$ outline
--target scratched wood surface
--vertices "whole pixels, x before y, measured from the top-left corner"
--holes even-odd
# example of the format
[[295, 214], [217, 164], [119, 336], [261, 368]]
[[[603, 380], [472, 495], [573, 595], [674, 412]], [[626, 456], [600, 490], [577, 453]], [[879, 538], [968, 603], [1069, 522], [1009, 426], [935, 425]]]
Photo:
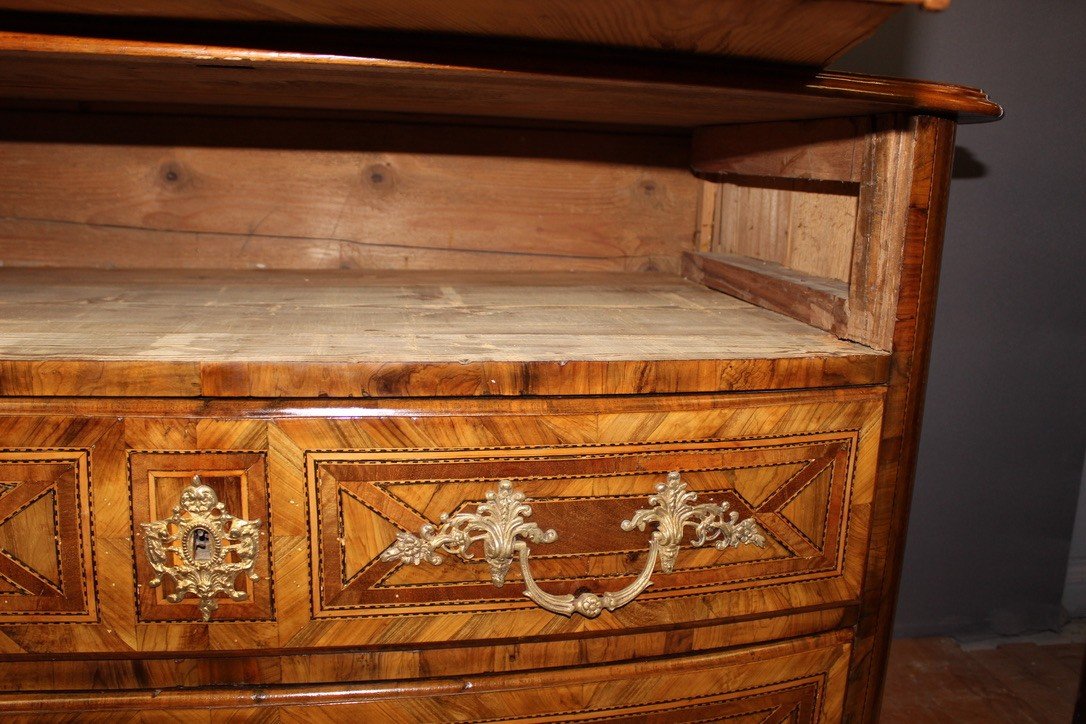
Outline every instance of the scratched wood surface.
[[[692, 391], [729, 385], [740, 390], [845, 380], [878, 382], [885, 355], [669, 274], [508, 274], [449, 272], [355, 272], [117, 271], [0, 269], [0, 388], [7, 394], [54, 394], [103, 369], [107, 374], [90, 382], [98, 394], [145, 394], [152, 389], [172, 389], [174, 394], [236, 394], [262, 396], [341, 394], [454, 394], [467, 388], [490, 394], [516, 394], [525, 369], [542, 368], [533, 383], [538, 392], [597, 393], [652, 390], [653, 379], [608, 378], [597, 383], [578, 376], [599, 366], [658, 368], [661, 384]], [[311, 381], [277, 379], [266, 370], [305, 368]], [[156, 370], [163, 379], [125, 374], [125, 370]], [[346, 374], [346, 383], [320, 376], [324, 369]], [[721, 377], [728, 367], [747, 376]], [[66, 370], [67, 377], [54, 377], [48, 369]], [[387, 377], [399, 369], [406, 379]]]

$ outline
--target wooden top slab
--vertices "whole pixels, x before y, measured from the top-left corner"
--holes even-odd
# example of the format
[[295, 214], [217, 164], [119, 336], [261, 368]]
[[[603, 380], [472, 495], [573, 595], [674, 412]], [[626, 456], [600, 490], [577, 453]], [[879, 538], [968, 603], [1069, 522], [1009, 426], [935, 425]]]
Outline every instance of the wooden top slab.
[[[959, 86], [817, 71], [807, 68], [738, 64], [732, 60], [669, 54], [653, 54], [493, 41], [483, 44], [332, 33], [217, 33], [213, 43], [198, 33], [182, 37], [171, 32], [150, 40], [120, 26], [103, 28], [99, 37], [61, 33], [62, 25], [48, 30], [0, 30], [0, 98], [50, 103], [75, 101], [86, 104], [133, 106], [160, 112], [179, 105], [215, 110], [290, 110], [497, 119], [539, 124], [587, 123], [600, 125], [687, 130], [708, 125], [869, 115], [898, 112], [952, 116], [961, 121], [993, 120], [1003, 112], [980, 91]], [[90, 29], [78, 26], [71, 33], [90, 33]]]
[[0, 395], [35, 395], [316, 397], [553, 394], [606, 394], [771, 389], [883, 382], [887, 372], [887, 356], [672, 275], [623, 273], [304, 272], [134, 271], [5, 269], [0, 270]]
[[825, 65], [864, 39], [903, 5], [914, 4], [936, 9], [946, 5], [947, 0], [663, 0], [519, 0], [515, 5], [499, 0], [269, 0], [253, 3], [223, 2], [219, 0], [188, 0], [184, 3], [150, 0], [133, 3], [108, 3], [97, 0], [0, 0], [0, 9], [175, 20], [247, 23], [251, 22], [526, 39], [721, 55], [786, 63]]

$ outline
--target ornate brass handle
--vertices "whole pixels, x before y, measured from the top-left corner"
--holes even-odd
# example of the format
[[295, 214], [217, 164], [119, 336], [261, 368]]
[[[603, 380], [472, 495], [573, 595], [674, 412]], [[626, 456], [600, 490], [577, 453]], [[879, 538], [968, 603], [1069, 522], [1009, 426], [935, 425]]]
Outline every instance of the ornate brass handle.
[[664, 572], [671, 572], [687, 527], [695, 528], [691, 544], [697, 548], [711, 541], [720, 550], [745, 544], [764, 546], [765, 538], [752, 517], [740, 521], [737, 511], [728, 512], [729, 504], [695, 503], [698, 494], [689, 491], [677, 472], [670, 472], [666, 482], [656, 486], [657, 493], [649, 497], [650, 509], [638, 509], [630, 519], [620, 523], [623, 531], [644, 530], [649, 523], [657, 525], [651, 536], [645, 567], [633, 582], [619, 591], [597, 594], [589, 592], [575, 596], [550, 594], [540, 588], [532, 577], [529, 564], [529, 543], [549, 543], [557, 540], [557, 533], [526, 520], [532, 513], [523, 493], [514, 490], [510, 480], [501, 480], [497, 491], [489, 491], [474, 513], [443, 514], [439, 526], [428, 524], [422, 527], [418, 536], [405, 531], [379, 556], [382, 561], [402, 561], [417, 565], [423, 561], [436, 565], [443, 563], [442, 551], [466, 561], [476, 557], [469, 549], [475, 541], [482, 541], [484, 557], [490, 567], [492, 581], [496, 587], [503, 587], [514, 553], [518, 557], [525, 585], [524, 595], [546, 610], [568, 616], [577, 613], [590, 618], [596, 617], [605, 609], [612, 611], [630, 602], [650, 585], [657, 559]]
[[161, 585], [165, 575], [173, 579], [176, 589], [165, 597], [170, 603], [177, 603], [189, 595], [200, 598], [199, 608], [206, 622], [218, 607], [218, 596], [225, 595], [234, 601], [246, 599], [248, 594], [235, 588], [237, 576], [245, 573], [255, 582], [260, 576], [253, 570], [259, 547], [261, 521], [236, 518], [228, 513], [212, 488], [201, 483], [200, 475], [195, 475], [192, 483], [182, 491], [179, 503], [167, 519], [141, 524], [145, 534], [146, 554], [156, 576], [148, 582], [153, 588]]

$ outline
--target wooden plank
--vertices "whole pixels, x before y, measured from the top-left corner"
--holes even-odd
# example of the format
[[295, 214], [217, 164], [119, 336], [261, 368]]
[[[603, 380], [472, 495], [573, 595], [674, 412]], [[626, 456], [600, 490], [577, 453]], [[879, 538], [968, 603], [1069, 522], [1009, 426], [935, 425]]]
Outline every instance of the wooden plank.
[[205, 118], [72, 117], [65, 114], [8, 113], [0, 116], [19, 140], [0, 141], [0, 260], [4, 265], [93, 266], [108, 268], [430, 268], [552, 270], [678, 270], [678, 254], [692, 244], [700, 183], [683, 169], [684, 139], [667, 136], [609, 136], [597, 133], [329, 122], [230, 120], [217, 124]]
[[801, 273], [828, 278], [847, 283], [850, 279], [854, 232], [857, 218], [857, 198], [849, 193], [838, 194], [804, 190], [801, 183], [792, 193], [788, 223], [788, 254], [786, 265]]
[[71, 394], [85, 383], [97, 394], [194, 394], [236, 396], [520, 394], [615, 394], [635, 389], [639, 391], [776, 388], [787, 385], [878, 381], [885, 372], [884, 355], [667, 274], [476, 274], [448, 272], [231, 272], [46, 270], [0, 269], [0, 393], [5, 394]]
[[868, 121], [862, 118], [841, 118], [827, 120], [703, 127], [695, 130], [691, 149], [691, 167], [696, 173], [782, 179], [800, 179], [859, 183], [861, 177]]
[[[758, 0], [696, 0], [679, 4], [662, 4], [646, 0], [530, 0], [519, 3], [514, 12], [496, 0], [462, 0], [453, 8], [440, 0], [311, 0], [305, 3], [294, 0], [226, 5], [212, 0], [198, 0], [184, 3], [144, 2], [123, 11], [129, 17], [215, 21], [305, 24], [310, 25], [573, 42], [746, 57], [778, 62], [824, 65], [866, 37], [905, 4], [932, 4], [932, 0], [880, 0], [871, 3], [852, 0]], [[0, 9], [116, 16], [118, 10], [90, 0], [3, 0]]]
[[793, 195], [787, 188], [762, 188], [753, 186], [722, 183], [718, 190], [718, 206], [712, 252], [750, 257], [787, 266], [789, 251], [789, 239], [791, 208]]
[[[902, 116], [879, 116], [873, 134], [852, 137], [848, 147], [849, 169], [855, 166], [855, 154], [864, 152], [858, 198], [849, 191], [857, 186], [797, 179], [765, 179], [762, 186], [724, 183], [721, 187], [714, 249], [741, 257], [730, 259], [730, 267], [742, 266], [745, 275], [732, 280], [727, 291], [750, 301], [768, 297], [766, 305], [856, 342], [884, 350], [891, 349], [904, 242], [911, 169], [912, 139]], [[769, 287], [770, 292], [747, 289], [753, 259], [780, 266], [772, 267], [775, 278], [783, 275], [802, 286], [785, 289], [776, 284]], [[844, 305], [823, 295], [825, 284], [816, 279], [827, 276], [836, 290], [845, 284]], [[769, 168], [767, 172], [789, 174], [789, 170]], [[815, 277], [814, 281], [802, 279], [803, 274]]]
[[914, 179], [911, 160], [913, 137], [907, 127], [908, 121], [901, 117], [889, 116], [876, 120], [876, 132], [870, 137], [860, 190], [849, 287], [847, 338], [882, 349], [890, 349], [897, 319], [897, 302], [894, 293], [899, 287], [910, 191]]
[[734, 255], [685, 253], [683, 275], [692, 280], [765, 308], [782, 313], [816, 327], [838, 334], [844, 330], [846, 324], [845, 309], [848, 287], [837, 280], [806, 276], [775, 263]]
[[714, 230], [719, 222], [717, 218], [719, 203], [720, 185], [706, 181], [701, 181], [699, 189], [697, 212], [697, 223], [694, 246], [696, 251], [707, 252], [712, 250], [714, 235]]
[[857, 203], [855, 194], [846, 185], [790, 180], [771, 180], [762, 185], [722, 183], [717, 186], [718, 201], [711, 252], [740, 255], [775, 263], [802, 274], [848, 282], [851, 274], [853, 240], [856, 225]]
[[896, 111], [926, 111], [972, 120], [997, 119], [1003, 111], [980, 91], [961, 87], [823, 72], [742, 69], [703, 58], [677, 58], [665, 64], [639, 56], [626, 58], [570, 50], [561, 54], [536, 52], [524, 47], [457, 51], [455, 60], [446, 53], [430, 53], [415, 43], [379, 46], [340, 55], [242, 47], [10, 32], [0, 32], [0, 98], [150, 103], [160, 112], [164, 104], [193, 104], [215, 107], [303, 108], [529, 119], [540, 121], [685, 128], [716, 124], [868, 115]]

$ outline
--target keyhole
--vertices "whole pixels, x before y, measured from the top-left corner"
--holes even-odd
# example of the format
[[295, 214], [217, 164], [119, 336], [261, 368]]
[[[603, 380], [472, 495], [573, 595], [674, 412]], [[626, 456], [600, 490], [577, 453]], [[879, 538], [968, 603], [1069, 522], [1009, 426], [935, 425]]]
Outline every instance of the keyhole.
[[209, 530], [202, 528], [194, 528], [190, 534], [190, 548], [193, 561], [207, 561], [213, 559], [213, 551], [211, 543], [211, 536]]

